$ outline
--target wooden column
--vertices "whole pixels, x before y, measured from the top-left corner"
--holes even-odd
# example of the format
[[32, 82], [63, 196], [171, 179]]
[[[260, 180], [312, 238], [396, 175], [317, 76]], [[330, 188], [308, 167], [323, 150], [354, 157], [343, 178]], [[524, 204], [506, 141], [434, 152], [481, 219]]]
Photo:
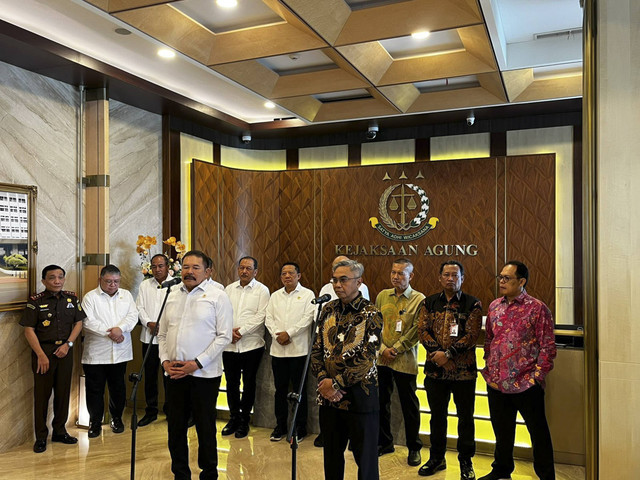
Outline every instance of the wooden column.
[[[106, 88], [87, 90], [84, 114], [85, 142], [83, 183], [85, 187], [85, 201], [83, 221], [84, 235], [84, 261], [83, 278], [82, 291], [86, 293], [96, 287], [100, 269], [107, 261], [101, 256], [109, 253], [109, 105]], [[104, 259], [95, 265], [95, 255]]]

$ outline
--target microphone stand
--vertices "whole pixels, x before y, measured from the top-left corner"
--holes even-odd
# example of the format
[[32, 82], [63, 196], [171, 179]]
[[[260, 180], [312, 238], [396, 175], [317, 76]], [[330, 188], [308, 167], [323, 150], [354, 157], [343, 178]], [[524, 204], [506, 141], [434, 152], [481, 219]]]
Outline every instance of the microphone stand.
[[296, 424], [299, 406], [301, 402], [302, 392], [305, 387], [307, 371], [309, 366], [312, 349], [316, 338], [317, 326], [320, 316], [323, 304], [325, 301], [321, 299], [317, 299], [318, 308], [316, 317], [312, 325], [312, 333], [304, 367], [297, 392], [290, 392], [287, 397], [294, 406], [292, 420], [286, 440], [290, 443], [292, 453], [291, 480], [296, 480], [297, 464], [297, 457], [296, 455], [298, 447]]
[[[148, 348], [144, 357], [138, 373], [133, 372], [129, 376], [129, 381], [133, 383], [133, 386], [130, 401], [133, 405], [133, 411], [131, 419], [131, 428], [132, 432], [131, 445], [131, 455], [130, 480], [135, 480], [135, 467], [136, 445], [136, 434], [138, 426], [137, 411], [137, 393], [139, 384], [143, 377], [144, 368], [152, 348]], [[152, 333], [151, 343], [157, 335], [160, 323], [160, 319], [166, 304], [171, 289], [171, 285], [166, 288], [166, 293], [160, 310], [158, 314], [155, 327]]]

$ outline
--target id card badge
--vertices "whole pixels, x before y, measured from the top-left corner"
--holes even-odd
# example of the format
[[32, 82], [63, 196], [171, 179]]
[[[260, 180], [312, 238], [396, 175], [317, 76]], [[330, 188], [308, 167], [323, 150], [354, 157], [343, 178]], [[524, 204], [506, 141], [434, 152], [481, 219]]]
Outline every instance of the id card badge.
[[402, 320], [398, 320], [396, 323], [396, 326], [395, 331], [398, 332], [402, 332], [402, 328], [403, 324]]
[[454, 322], [450, 324], [450, 336], [453, 337], [457, 337], [458, 335], [458, 331], [459, 325], [455, 322]]

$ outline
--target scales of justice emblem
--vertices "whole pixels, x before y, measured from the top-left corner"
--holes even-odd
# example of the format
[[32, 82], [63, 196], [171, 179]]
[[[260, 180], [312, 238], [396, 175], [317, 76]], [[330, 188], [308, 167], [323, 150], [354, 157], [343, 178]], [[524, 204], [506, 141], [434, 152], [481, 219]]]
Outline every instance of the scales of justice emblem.
[[[401, 241], [412, 241], [422, 237], [431, 230], [435, 228], [439, 219], [433, 216], [427, 221], [430, 205], [430, 201], [424, 189], [414, 183], [407, 183], [403, 182], [390, 185], [383, 191], [378, 203], [379, 221], [377, 217], [371, 217], [369, 221], [372, 227], [379, 231], [382, 235], [392, 240]], [[408, 180], [403, 170], [398, 180]], [[383, 181], [392, 181], [386, 172]], [[415, 179], [425, 179], [420, 171]]]

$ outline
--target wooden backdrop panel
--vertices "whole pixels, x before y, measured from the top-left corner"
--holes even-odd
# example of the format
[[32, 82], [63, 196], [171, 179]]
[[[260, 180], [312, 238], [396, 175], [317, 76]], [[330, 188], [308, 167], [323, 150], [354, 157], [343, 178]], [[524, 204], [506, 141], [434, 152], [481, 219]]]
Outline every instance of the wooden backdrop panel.
[[[337, 253], [344, 253], [365, 264], [365, 278], [373, 299], [381, 289], [389, 288], [389, 273], [393, 259], [403, 256], [410, 258], [415, 266], [414, 288], [428, 295], [440, 289], [437, 279], [439, 264], [448, 259], [458, 260], [465, 266], [466, 276], [463, 289], [481, 298], [485, 309], [496, 294], [495, 277], [507, 257], [522, 259], [532, 270], [531, 293], [541, 297], [553, 310], [555, 294], [555, 201], [555, 155], [525, 156], [332, 169], [273, 172], [257, 172], [237, 170], [194, 161], [193, 226], [194, 246], [215, 253], [217, 280], [227, 284], [236, 279], [235, 263], [240, 256], [250, 253], [261, 261], [259, 279], [273, 291], [280, 287], [279, 268], [283, 262], [291, 260], [300, 264], [303, 275], [302, 283], [316, 292], [331, 277], [330, 264]], [[435, 217], [439, 219], [435, 228], [419, 239], [407, 242], [388, 239], [371, 226], [370, 218], [381, 218], [379, 207], [383, 193], [390, 185], [413, 183], [423, 189], [429, 198], [430, 208], [427, 218]], [[475, 247], [464, 255], [452, 249], [455, 245]], [[371, 255], [373, 245], [376, 253], [396, 249], [390, 255]], [[434, 255], [448, 245], [452, 255]], [[365, 256], [357, 250], [365, 248]]]

